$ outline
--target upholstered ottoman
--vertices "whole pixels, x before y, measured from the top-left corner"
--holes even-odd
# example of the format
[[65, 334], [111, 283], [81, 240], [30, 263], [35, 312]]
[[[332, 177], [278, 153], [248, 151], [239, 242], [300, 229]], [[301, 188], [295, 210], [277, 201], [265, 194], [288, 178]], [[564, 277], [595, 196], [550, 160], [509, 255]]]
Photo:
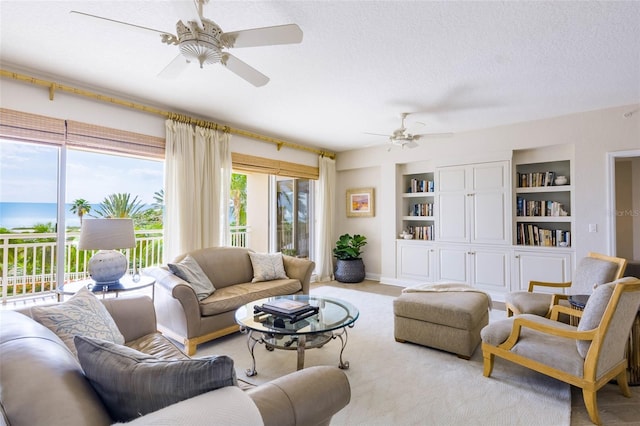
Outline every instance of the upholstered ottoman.
[[454, 353], [465, 360], [470, 358], [481, 340], [479, 331], [489, 323], [489, 296], [481, 292], [463, 291], [433, 291], [425, 292], [418, 291], [404, 293], [393, 301], [394, 313], [394, 335], [396, 342], [410, 342]]

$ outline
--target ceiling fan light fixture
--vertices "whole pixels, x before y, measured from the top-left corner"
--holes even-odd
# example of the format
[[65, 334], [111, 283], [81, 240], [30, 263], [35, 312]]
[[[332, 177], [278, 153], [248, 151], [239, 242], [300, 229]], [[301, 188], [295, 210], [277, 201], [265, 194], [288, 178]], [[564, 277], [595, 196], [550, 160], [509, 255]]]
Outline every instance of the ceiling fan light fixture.
[[177, 21], [176, 28], [180, 51], [187, 61], [196, 60], [200, 63], [201, 69], [204, 64], [214, 64], [220, 62], [222, 56], [220, 39], [222, 32], [221, 28], [212, 21], [206, 19], [202, 19], [203, 29], [195, 21], [189, 21], [187, 26], [181, 21]]

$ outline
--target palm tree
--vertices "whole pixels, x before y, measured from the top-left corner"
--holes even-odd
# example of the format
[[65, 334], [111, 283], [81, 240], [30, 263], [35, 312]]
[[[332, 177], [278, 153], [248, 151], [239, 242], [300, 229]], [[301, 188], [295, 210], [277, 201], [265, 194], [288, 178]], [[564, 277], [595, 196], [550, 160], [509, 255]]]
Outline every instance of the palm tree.
[[144, 206], [137, 196], [131, 200], [131, 194], [127, 193], [117, 193], [108, 195], [100, 204], [96, 213], [100, 216], [106, 218], [132, 218], [140, 212]]
[[89, 213], [91, 209], [91, 205], [89, 204], [87, 200], [81, 198], [73, 201], [73, 203], [70, 209], [71, 213], [77, 214], [80, 220], [80, 224], [82, 227], [83, 216]]
[[231, 183], [230, 196], [232, 204], [232, 212], [234, 219], [232, 225], [239, 226], [246, 224], [246, 204], [247, 200], [246, 189], [246, 175], [233, 173], [231, 179]]
[[154, 192], [153, 199], [154, 197], [154, 202], [153, 207], [158, 210], [162, 210], [164, 207], [164, 189], [160, 189], [159, 191]]

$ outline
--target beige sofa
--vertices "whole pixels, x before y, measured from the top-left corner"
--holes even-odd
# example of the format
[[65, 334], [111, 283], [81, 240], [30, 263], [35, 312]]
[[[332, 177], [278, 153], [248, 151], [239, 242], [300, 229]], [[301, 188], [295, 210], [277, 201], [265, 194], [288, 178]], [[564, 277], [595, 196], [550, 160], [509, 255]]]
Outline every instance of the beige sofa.
[[254, 273], [248, 249], [233, 247], [213, 247], [190, 252], [177, 257], [172, 263], [180, 263], [188, 254], [194, 258], [216, 289], [214, 293], [202, 300], [198, 300], [195, 290], [186, 282], [172, 273], [165, 266], [145, 269], [144, 273], [156, 278], [155, 294], [154, 301], [158, 318], [158, 327], [165, 334], [175, 340], [184, 344], [185, 351], [189, 356], [195, 353], [198, 344], [238, 331], [234, 316], [236, 309], [243, 305], [265, 297], [294, 294], [309, 294], [309, 283], [315, 265], [313, 261], [283, 255], [284, 268], [288, 278], [261, 282], [252, 282]]
[[[24, 309], [22, 313], [8, 310], [0, 311], [0, 425], [102, 426], [114, 423], [108, 410], [85, 375], [77, 359], [58, 336], [29, 317], [30, 309]], [[127, 424], [161, 424], [184, 425], [210, 424], [231, 425], [327, 425], [333, 415], [349, 403], [351, 390], [346, 376], [338, 367], [318, 366], [299, 371], [245, 391], [236, 386], [226, 386], [186, 399], [140, 417]], [[125, 338], [125, 345], [162, 359], [188, 359], [173, 343], [156, 331], [156, 320], [153, 305], [149, 297], [107, 299], [103, 302]]]

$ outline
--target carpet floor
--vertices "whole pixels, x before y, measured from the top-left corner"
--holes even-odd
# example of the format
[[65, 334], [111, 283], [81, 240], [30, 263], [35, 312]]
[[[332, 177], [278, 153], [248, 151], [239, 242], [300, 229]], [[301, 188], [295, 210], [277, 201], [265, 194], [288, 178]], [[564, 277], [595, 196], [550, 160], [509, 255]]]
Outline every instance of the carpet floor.
[[[452, 354], [408, 343], [396, 343], [393, 334], [393, 295], [363, 291], [355, 286], [314, 286], [310, 294], [335, 297], [347, 300], [359, 308], [360, 315], [353, 328], [348, 329], [348, 341], [342, 359], [350, 363], [350, 368], [345, 371], [350, 381], [352, 392], [351, 403], [333, 417], [332, 425], [480, 425], [484, 426], [519, 425], [571, 425], [571, 393], [569, 385], [500, 359], [496, 359], [492, 376], [486, 379], [482, 374], [482, 356], [479, 346], [469, 362]], [[296, 367], [296, 352], [280, 350], [269, 352], [261, 345], [256, 345], [255, 351], [257, 376], [245, 377], [245, 369], [251, 366], [251, 359], [246, 343], [246, 336], [237, 333], [199, 346], [196, 357], [218, 354], [229, 355], [235, 362], [238, 378], [254, 384], [260, 384], [294, 371]], [[305, 365], [339, 365], [340, 342], [338, 338], [321, 348], [306, 350]], [[491, 317], [495, 319], [504, 317], [504, 312], [493, 311]]]

